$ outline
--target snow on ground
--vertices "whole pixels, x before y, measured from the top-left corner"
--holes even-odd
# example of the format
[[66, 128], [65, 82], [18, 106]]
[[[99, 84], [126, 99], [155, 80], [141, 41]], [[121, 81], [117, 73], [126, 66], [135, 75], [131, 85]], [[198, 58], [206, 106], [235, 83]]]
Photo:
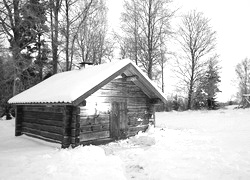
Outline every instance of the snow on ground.
[[223, 180], [238, 179], [246, 180], [250, 178], [250, 109], [236, 109], [230, 108], [214, 111], [165, 112], [156, 114], [156, 127], [150, 127], [146, 133], [141, 133], [128, 139], [110, 143], [106, 145], [78, 147], [74, 149], [60, 149], [60, 145], [46, 142], [25, 136], [14, 137], [14, 120], [8, 121], [0, 120], [0, 179], [71, 179], [116, 179], [114, 180], [125, 179], [162, 180], [203, 179]]

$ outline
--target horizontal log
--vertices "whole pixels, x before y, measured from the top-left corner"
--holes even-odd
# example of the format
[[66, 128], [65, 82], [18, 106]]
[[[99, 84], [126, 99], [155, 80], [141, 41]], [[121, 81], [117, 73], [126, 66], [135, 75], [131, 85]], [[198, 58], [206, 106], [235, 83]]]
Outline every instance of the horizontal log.
[[148, 126], [149, 125], [143, 125], [134, 127], [132, 126], [133, 127], [130, 126], [128, 130], [128, 134], [129, 136], [134, 135], [135, 135], [140, 131], [145, 132], [147, 130]]
[[[105, 103], [109, 103], [113, 101], [125, 102], [126, 100], [126, 98], [124, 97], [100, 97], [94, 96], [90, 96], [85, 100], [88, 102], [94, 102]], [[87, 104], [86, 106], [88, 106]]]
[[86, 99], [87, 103], [86, 107], [88, 106], [88, 102], [92, 102], [105, 103], [109, 103], [113, 101], [122, 102], [126, 102], [127, 100], [128, 105], [131, 104], [142, 104], [140, 103], [146, 104], [149, 99], [148, 97], [135, 97], [131, 98], [127, 97], [100, 97], [90, 96]]
[[41, 112], [25, 111], [23, 111], [23, 117], [26, 118], [26, 117], [29, 118], [38, 118], [57, 121], [62, 121], [62, 120], [64, 116], [64, 115], [60, 113], [46, 112], [48, 113]]
[[51, 133], [46, 131], [42, 131], [26, 127], [22, 127], [22, 132], [25, 133], [23, 134], [28, 133], [40, 136], [54, 140], [60, 141], [61, 142], [63, 137], [62, 135], [54, 133]]
[[134, 88], [123, 87], [123, 88], [119, 90], [117, 89], [111, 90], [107, 90], [101, 89], [94, 93], [94, 95], [99, 96], [114, 96], [123, 97], [124, 95], [126, 96], [139, 97], [143, 96], [144, 98], [145, 94], [140, 90], [141, 91], [135, 90], [132, 89]]
[[131, 114], [138, 113], [142, 114], [146, 114], [148, 111], [148, 109], [146, 108], [128, 108], [128, 113]]
[[148, 115], [144, 112], [146, 111], [140, 111], [142, 112], [138, 111], [139, 112], [135, 111], [134, 112], [128, 111], [128, 117], [131, 118], [131, 117], [134, 118], [144, 118]]
[[128, 98], [127, 101], [128, 105], [133, 104], [147, 104], [147, 101], [150, 99], [147, 97], [140, 98], [136, 97], [137, 98]]
[[109, 123], [109, 115], [101, 115], [97, 117], [95, 116], [80, 116], [80, 125], [82, 126], [89, 125], [102, 124]]
[[63, 131], [62, 127], [52, 126], [45, 125], [34, 123], [22, 122], [22, 126], [25, 127], [38, 130], [51, 132], [52, 133], [63, 134]]
[[106, 106], [92, 106], [91, 105], [87, 106], [85, 109], [81, 109], [80, 115], [83, 116], [89, 116], [104, 115], [108, 115], [110, 113], [111, 109], [110, 105]]
[[96, 98], [101, 97], [110, 97], [117, 98], [115, 97], [124, 98], [144, 98], [148, 97], [143, 93], [139, 92], [140, 93], [134, 92], [122, 92], [111, 91], [107, 92], [97, 92], [92, 95]]
[[38, 124], [49, 125], [61, 127], [63, 126], [63, 122], [61, 121], [56, 121], [44, 119], [39, 118], [39, 117], [35, 119], [34, 118], [30, 118], [26, 117], [24, 119], [23, 117], [23, 122], [34, 123]]
[[106, 124], [91, 125], [84, 126], [80, 127], [80, 131], [81, 133], [90, 132], [106, 131], [110, 130], [109, 129], [109, 123], [104, 123]]
[[108, 131], [103, 131], [99, 132], [85, 133], [80, 134], [80, 141], [86, 141], [98, 139], [106, 138], [110, 137], [110, 132]]
[[128, 104], [127, 108], [130, 109], [148, 109], [148, 106], [145, 104]]
[[111, 103], [109, 102], [100, 102], [98, 98], [97, 100], [88, 101], [87, 105], [85, 106], [78, 107], [80, 108], [80, 112], [84, 111], [89, 110], [90, 107], [104, 108], [107, 109], [105, 108], [109, 108], [111, 107]]
[[41, 106], [24, 106], [23, 109], [24, 111], [28, 111], [41, 112], [49, 112], [62, 113], [66, 110], [65, 109], [64, 107], [56, 106], [51, 107]]
[[57, 143], [61, 143], [61, 141], [52, 139], [37, 135], [26, 132], [25, 131], [25, 135], [35, 138], [43, 140], [48, 142]]
[[83, 145], [88, 145], [92, 144], [93, 145], [103, 145], [111, 142], [115, 140], [112, 138], [103, 138], [101, 139], [93, 140], [85, 141], [81, 141], [80, 144]]

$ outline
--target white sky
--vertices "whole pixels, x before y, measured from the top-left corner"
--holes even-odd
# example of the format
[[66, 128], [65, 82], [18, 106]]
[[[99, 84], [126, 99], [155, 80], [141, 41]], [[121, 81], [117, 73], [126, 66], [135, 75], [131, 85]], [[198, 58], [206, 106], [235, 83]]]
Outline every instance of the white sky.
[[[235, 65], [246, 57], [250, 58], [250, 9], [250, 0], [237, 0], [239, 1], [231, 0], [172, 0], [174, 1], [173, 5], [176, 7], [181, 7], [177, 14], [179, 15], [193, 9], [203, 12], [205, 16], [211, 19], [211, 25], [217, 33], [217, 52], [220, 56], [221, 66], [222, 66], [221, 75], [221, 80], [222, 80], [220, 89], [223, 91], [218, 96], [218, 100], [223, 101], [230, 100], [231, 96], [236, 94], [237, 89], [236, 85], [232, 81], [236, 78], [235, 73]], [[123, 9], [122, 4], [123, 0], [107, 0], [107, 5], [109, 9], [108, 17], [110, 26], [115, 29], [119, 24], [119, 20], [120, 14]], [[168, 83], [166, 81], [166, 89], [172, 89]]]

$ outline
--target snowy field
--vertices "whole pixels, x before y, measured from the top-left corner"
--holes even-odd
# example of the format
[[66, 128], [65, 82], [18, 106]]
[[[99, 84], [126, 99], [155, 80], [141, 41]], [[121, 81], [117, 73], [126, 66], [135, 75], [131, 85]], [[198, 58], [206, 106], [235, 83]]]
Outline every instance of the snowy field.
[[93, 180], [111, 180], [128, 179], [151, 180], [192, 180], [196, 179], [207, 180], [250, 180], [250, 109], [233, 109], [233, 106], [226, 109], [211, 111], [196, 111], [156, 113], [156, 128], [151, 127], [146, 133], [140, 133], [136, 136], [128, 139], [99, 146], [92, 146], [78, 147], [74, 149], [60, 149], [60, 145], [46, 142], [25, 136], [14, 137], [14, 120], [6, 121], [0, 119], [0, 179], [6, 180], [11, 179], [36, 180], [51, 179], [66, 180], [70, 179]]

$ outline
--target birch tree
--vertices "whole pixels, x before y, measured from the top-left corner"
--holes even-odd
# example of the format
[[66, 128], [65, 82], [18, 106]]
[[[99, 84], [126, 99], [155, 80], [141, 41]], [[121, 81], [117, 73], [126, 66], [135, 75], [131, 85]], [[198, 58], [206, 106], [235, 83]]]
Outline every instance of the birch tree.
[[170, 21], [174, 14], [174, 12], [170, 10], [169, 5], [171, 1], [169, 0], [136, 0], [128, 1], [124, 1], [125, 6], [125, 10], [122, 16], [122, 21], [123, 25], [122, 27], [125, 39], [130, 42], [125, 44], [131, 47], [125, 48], [131, 52], [128, 53], [137, 64], [142, 67], [147, 74], [150, 79], [153, 79], [153, 68], [157, 65], [158, 61], [159, 53], [159, 49], [161, 45], [161, 39], [167, 40], [166, 38], [170, 33]]
[[65, 64], [66, 62], [65, 70], [67, 71], [71, 70], [73, 61], [74, 53], [75, 48], [74, 47], [78, 32], [79, 32], [81, 24], [85, 21], [88, 16], [89, 13], [91, 13], [93, 5], [94, 0], [81, 1], [79, 0], [65, 0], [63, 4], [62, 10], [63, 22], [62, 20], [61, 30], [62, 36], [63, 36], [65, 40], [65, 44], [64, 48], [65, 52]]
[[102, 0], [98, 0], [93, 2], [91, 8], [87, 14], [85, 19], [81, 19], [79, 22], [79, 30], [77, 31], [76, 38], [77, 55], [78, 59], [82, 62], [90, 62], [94, 64], [101, 64], [103, 59], [104, 58], [109, 59], [109, 57], [113, 55], [112, 54], [113, 45], [109, 39], [107, 39], [107, 9], [105, 3], [106, 2]]
[[187, 89], [188, 99], [187, 105], [187, 109], [192, 109], [193, 97], [194, 93], [198, 86], [200, 82], [205, 71], [205, 67], [207, 66], [207, 61], [209, 58], [209, 54], [215, 49], [216, 39], [216, 32], [212, 30], [212, 28], [209, 24], [209, 19], [205, 17], [203, 13], [194, 10], [190, 12], [183, 16], [181, 25], [180, 25], [178, 33], [178, 41], [180, 45], [182, 51], [182, 55], [176, 60], [176, 67], [175, 71], [177, 76], [181, 81], [181, 87]]

